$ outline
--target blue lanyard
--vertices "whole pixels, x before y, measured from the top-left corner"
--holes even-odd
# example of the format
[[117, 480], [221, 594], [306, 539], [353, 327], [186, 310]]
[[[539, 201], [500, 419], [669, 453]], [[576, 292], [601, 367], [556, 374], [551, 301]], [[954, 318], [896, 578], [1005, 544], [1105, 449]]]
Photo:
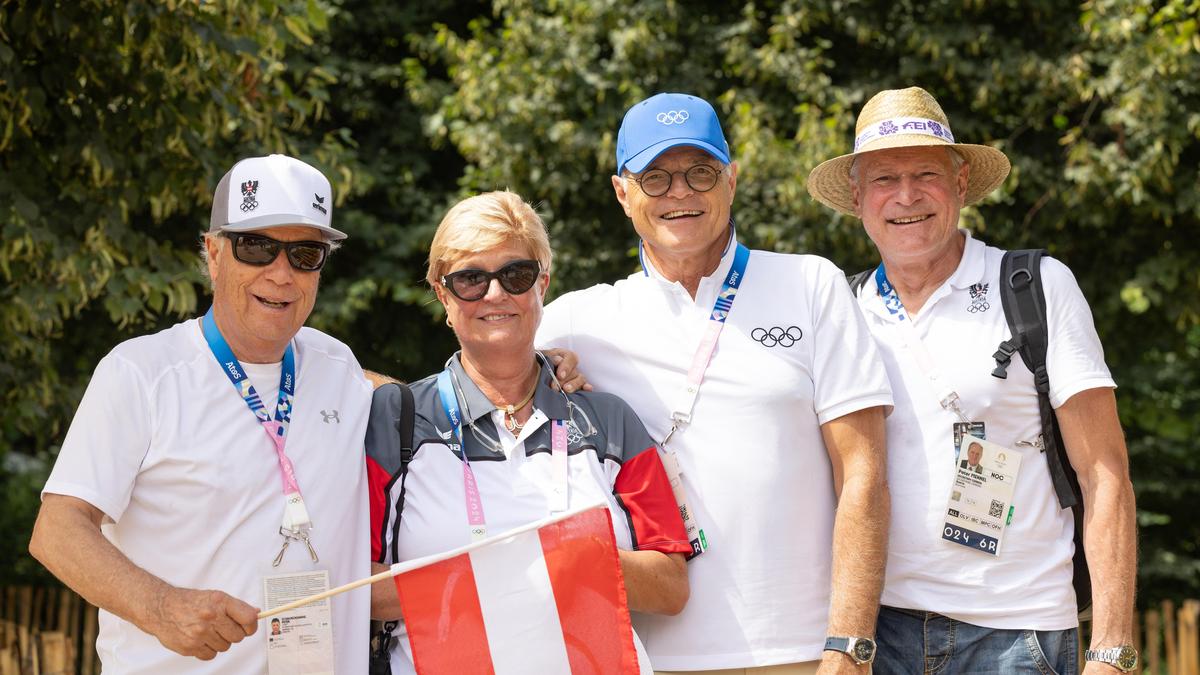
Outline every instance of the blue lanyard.
[[286, 347], [283, 358], [277, 402], [273, 420], [267, 413], [260, 397], [217, 326], [211, 307], [202, 319], [202, 330], [212, 353], [235, 389], [264, 428], [275, 449], [281, 476], [283, 493], [285, 498], [284, 513], [279, 533], [285, 540], [272, 565], [279, 566], [291, 540], [304, 541], [313, 563], [320, 561], [308, 535], [312, 525], [295, 473], [294, 466], [286, 454], [285, 447], [296, 383], [294, 350], [290, 344]]
[[284, 353], [276, 408], [274, 414], [274, 425], [266, 412], [264, 404], [216, 324], [211, 306], [202, 321], [203, 332], [211, 351], [228, 378], [251, 411], [265, 427], [274, 427], [274, 433], [282, 439], [286, 438], [289, 425], [292, 403], [295, 393], [295, 359], [292, 345], [288, 345]]
[[750, 255], [750, 249], [739, 243], [736, 248], [733, 262], [715, 302], [705, 331], [695, 352], [687, 376], [686, 384], [671, 412], [671, 427], [659, 446], [664, 447], [676, 431], [683, 425], [689, 423], [704, 376], [715, 350], [725, 322], [732, 309], [740, 285], [744, 279]]
[[452, 426], [452, 431], [459, 442], [464, 461], [468, 462], [463, 444], [461, 414], [456, 395], [454, 391], [449, 370], [447, 369], [438, 374], [437, 382], [439, 395], [444, 410]]
[[927, 376], [942, 408], [953, 413], [963, 422], [970, 424], [971, 420], [966, 417], [959, 404], [960, 397], [948, 382], [941, 377], [933, 357], [919, 336], [895, 288], [888, 279], [882, 262], [875, 271], [875, 279], [882, 302], [889, 314], [897, 319], [897, 328], [922, 372]]
[[884, 265], [881, 263], [877, 268], [875, 274], [875, 279], [879, 293], [885, 307], [891, 315], [901, 321], [908, 321], [908, 315], [897, 292], [886, 276]]
[[456, 394], [453, 387], [449, 370], [441, 371], [437, 379], [439, 396], [444, 410], [452, 426], [452, 430], [458, 441], [462, 462], [465, 505], [468, 519], [468, 532], [472, 541], [479, 541], [487, 537], [486, 521], [483, 510], [481, 497], [473, 471], [470, 464], [462, 433], [462, 418]]
[[739, 243], [736, 248], [734, 260], [716, 300], [710, 319], [722, 323], [726, 320], [732, 308], [738, 289], [747, 269], [750, 252], [747, 247]]

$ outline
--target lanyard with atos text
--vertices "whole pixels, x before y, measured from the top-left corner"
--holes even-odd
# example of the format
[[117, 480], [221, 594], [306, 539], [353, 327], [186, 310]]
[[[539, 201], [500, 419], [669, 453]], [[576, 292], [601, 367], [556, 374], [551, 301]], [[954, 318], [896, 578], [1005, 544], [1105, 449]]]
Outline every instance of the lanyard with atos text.
[[267, 414], [265, 406], [241, 365], [218, 328], [211, 307], [202, 319], [202, 328], [209, 348], [233, 386], [263, 427], [275, 450], [281, 475], [285, 505], [282, 522], [279, 531], [284, 540], [282, 548], [273, 561], [273, 566], [278, 566], [292, 540], [303, 541], [314, 563], [319, 560], [310, 539], [311, 521], [297, 481], [293, 464], [285, 453], [285, 448], [296, 384], [294, 351], [290, 343], [284, 352], [277, 401], [273, 418]]

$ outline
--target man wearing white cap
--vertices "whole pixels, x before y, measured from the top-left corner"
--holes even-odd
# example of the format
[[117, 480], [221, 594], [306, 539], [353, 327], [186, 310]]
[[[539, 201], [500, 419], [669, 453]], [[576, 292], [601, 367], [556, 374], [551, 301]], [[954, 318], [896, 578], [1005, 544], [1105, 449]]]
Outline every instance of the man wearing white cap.
[[320, 271], [334, 244], [347, 236], [331, 226], [332, 194], [328, 180], [316, 169], [291, 157], [275, 155], [241, 160], [219, 182], [203, 247], [214, 300], [205, 316], [118, 345], [97, 366], [44, 489], [30, 550], [50, 571], [102, 610], [97, 647], [105, 673], [364, 673], [367, 667], [369, 589], [281, 616], [279, 635], [257, 630], [257, 610], [366, 576], [370, 568], [363, 440], [372, 391], [352, 353], [343, 343], [303, 325], [315, 303]]
[[577, 351], [582, 368], [597, 389], [618, 394], [637, 411], [664, 454], [691, 543], [690, 600], [679, 616], [634, 615], [635, 624], [657, 671], [807, 673], [867, 672], [874, 648], [872, 638], [885, 553], [888, 494], [884, 477], [883, 416], [892, 396], [874, 344], [837, 268], [820, 257], [751, 251], [736, 240], [731, 212], [738, 172], [712, 105], [685, 94], [659, 94], [630, 108], [618, 134], [615, 195], [641, 240], [642, 270], [621, 281], [565, 295], [546, 307], [538, 342]]
[[[1028, 254], [1009, 257], [957, 227], [961, 208], [983, 198], [1002, 183], [1009, 171], [1009, 159], [992, 147], [957, 143], [945, 114], [931, 95], [917, 87], [880, 92], [865, 105], [857, 120], [855, 152], [820, 164], [809, 176], [808, 191], [822, 203], [860, 219], [883, 259], [856, 290], [859, 306], [883, 354], [897, 403], [887, 422], [888, 478], [892, 496], [890, 547], [878, 629], [877, 673], [1014, 673], [1077, 672], [1077, 602], [1072, 583], [1074, 526], [1071, 510], [1060, 507], [1081, 500], [1086, 524], [1082, 538], [1090, 569], [1094, 623], [1085, 672], [1098, 674], [1136, 668], [1137, 655], [1131, 644], [1136, 547], [1134, 499], [1110, 375], [1089, 308], [1071, 272], [1055, 259], [1030, 257], [1024, 272], [1000, 273]], [[1013, 334], [1008, 315], [1030, 301], [1034, 271], [1040, 272], [1045, 312]], [[1002, 283], [1028, 292], [1025, 296], [1002, 294]], [[1040, 344], [1045, 354], [1041, 367], [1033, 347]], [[1063, 481], [1068, 463], [1078, 478]]]

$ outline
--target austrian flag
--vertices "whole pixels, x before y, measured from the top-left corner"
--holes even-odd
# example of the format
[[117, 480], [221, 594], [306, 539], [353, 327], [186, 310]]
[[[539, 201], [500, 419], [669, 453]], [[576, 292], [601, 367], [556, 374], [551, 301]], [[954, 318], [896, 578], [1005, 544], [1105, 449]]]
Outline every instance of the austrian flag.
[[609, 511], [601, 505], [529, 525], [446, 554], [395, 565], [393, 569], [416, 670], [421, 675], [568, 673], [575, 675], [637, 674], [639, 667]]

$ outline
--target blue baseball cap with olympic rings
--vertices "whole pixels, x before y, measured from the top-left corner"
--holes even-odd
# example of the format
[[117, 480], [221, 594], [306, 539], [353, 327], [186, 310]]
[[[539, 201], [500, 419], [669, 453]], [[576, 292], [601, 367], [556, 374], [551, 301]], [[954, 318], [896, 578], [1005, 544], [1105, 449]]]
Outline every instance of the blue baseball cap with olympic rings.
[[659, 93], [632, 106], [625, 115], [618, 134], [616, 154], [618, 176], [626, 169], [634, 173], [640, 173], [658, 156], [667, 150], [680, 146], [692, 146], [704, 150], [724, 164], [730, 164], [728, 145], [715, 110], [706, 100], [691, 95], [679, 93]]

